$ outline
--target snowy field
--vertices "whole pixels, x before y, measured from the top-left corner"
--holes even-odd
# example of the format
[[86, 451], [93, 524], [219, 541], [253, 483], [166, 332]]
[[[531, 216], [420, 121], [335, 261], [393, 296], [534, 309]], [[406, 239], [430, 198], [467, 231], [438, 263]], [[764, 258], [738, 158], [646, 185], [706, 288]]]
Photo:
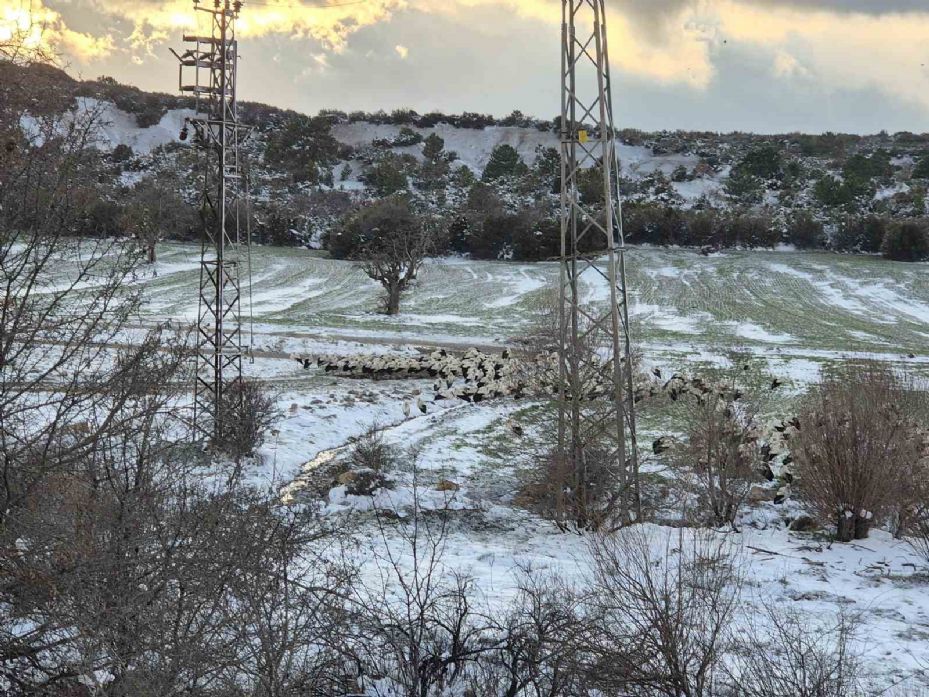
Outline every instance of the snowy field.
[[[727, 351], [739, 348], [765, 358], [792, 378], [815, 378], [815, 365], [847, 356], [873, 355], [917, 365], [929, 360], [923, 354], [929, 330], [929, 279], [926, 264], [902, 264], [871, 257], [789, 252], [726, 252], [703, 257], [691, 251], [632, 248], [629, 252], [631, 307], [638, 343], [651, 362], [715, 361]], [[256, 248], [252, 254], [252, 303], [257, 345], [299, 346], [300, 335], [339, 336], [415, 344], [449, 343], [503, 345], [526, 329], [534, 311], [557, 281], [557, 263], [526, 264], [443, 259], [428, 261], [415, 288], [404, 296], [401, 315], [392, 319], [377, 313], [380, 288], [350, 263], [330, 260], [321, 253], [299, 249]], [[193, 320], [196, 315], [197, 257], [193, 246], [167, 245], [161, 248], [155, 276], [145, 278], [151, 316]], [[590, 302], [603, 302], [608, 291], [605, 284], [586, 288]]]
[[[266, 248], [252, 250], [252, 299], [255, 355], [246, 373], [272, 385], [281, 414], [252, 471], [255, 480], [301, 495], [301, 479], [312, 478], [315, 467], [343, 454], [348, 445], [374, 423], [384, 428], [388, 442], [420, 449], [418, 477], [422, 506], [456, 511], [443, 563], [472, 574], [490, 602], [513, 595], [516, 569], [524, 565], [581, 582], [590, 565], [583, 539], [558, 533], [552, 525], [514, 504], [532, 449], [532, 435], [547, 427], [537, 403], [505, 401], [477, 404], [428, 403], [425, 415], [409, 406], [432, 392], [430, 380], [367, 381], [338, 378], [299, 365], [289, 354], [404, 352], [433, 347], [500, 351], [524, 333], [557, 279], [557, 265], [439, 259], [426, 264], [417, 286], [405, 296], [399, 318], [377, 314], [379, 291], [352, 263], [329, 260], [318, 252]], [[694, 373], [725, 369], [737, 351], [753, 363], [752, 378], [762, 384], [774, 375], [787, 379], [787, 389], [767, 406], [773, 415], [789, 416], [790, 401], [824, 366], [847, 357], [878, 357], [916, 372], [929, 370], [929, 283], [925, 264], [896, 264], [875, 258], [789, 252], [730, 252], [704, 257], [687, 250], [632, 249], [629, 253], [630, 285], [637, 344], [649, 366]], [[743, 601], [747, 615], [756, 606], [784, 603], [822, 619], [844, 610], [859, 614], [863, 629], [859, 643], [875, 685], [903, 680], [902, 689], [929, 688], [929, 614], [929, 568], [904, 544], [877, 530], [866, 541], [834, 546], [821, 536], [787, 532], [783, 520], [787, 507], [764, 503], [747, 512], [741, 534], [725, 533], [740, 550], [749, 571]], [[153, 272], [143, 278], [149, 318], [189, 322], [196, 317], [197, 248], [165, 244]], [[385, 542], [366, 527], [371, 506], [387, 507], [403, 518], [413, 499], [412, 474], [408, 469], [396, 473], [397, 486], [372, 498], [348, 496], [340, 485], [322, 496], [325, 512], [357, 523], [361, 542], [373, 551]], [[660, 413], [644, 419], [640, 441], [645, 443], [674, 426]], [[604, 301], [606, 287], [587, 287], [592, 303]], [[434, 487], [440, 482], [454, 482], [455, 490], [440, 492]], [[670, 529], [654, 526], [657, 545]], [[517, 435], [512, 423], [525, 424], [525, 435]]]

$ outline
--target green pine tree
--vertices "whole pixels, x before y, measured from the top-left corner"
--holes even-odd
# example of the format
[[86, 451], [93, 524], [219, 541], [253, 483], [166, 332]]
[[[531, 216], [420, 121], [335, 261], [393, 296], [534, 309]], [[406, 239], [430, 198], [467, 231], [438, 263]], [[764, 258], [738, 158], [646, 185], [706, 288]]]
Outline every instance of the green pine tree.
[[493, 181], [502, 177], [515, 176], [520, 176], [528, 172], [528, 168], [521, 158], [516, 150], [511, 146], [506, 144], [502, 144], [494, 149], [482, 175], [483, 181]]
[[436, 162], [439, 158], [444, 150], [445, 142], [437, 133], [432, 133], [424, 140], [423, 155], [427, 161]]

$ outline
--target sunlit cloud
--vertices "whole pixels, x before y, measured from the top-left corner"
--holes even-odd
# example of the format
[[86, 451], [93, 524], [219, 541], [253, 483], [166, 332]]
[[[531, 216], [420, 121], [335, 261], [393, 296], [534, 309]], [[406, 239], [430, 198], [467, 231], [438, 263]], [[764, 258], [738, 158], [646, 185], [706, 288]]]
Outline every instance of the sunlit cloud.
[[[340, 0], [263, 0], [261, 4], [251, 6], [246, 0], [236, 27], [241, 38], [258, 37], [274, 34], [315, 40], [331, 51], [341, 51], [352, 34], [367, 26], [389, 20], [395, 12], [407, 6], [407, 0], [367, 0], [363, 2]], [[149, 50], [153, 45], [177, 38], [180, 31], [189, 30], [209, 31], [209, 13], [202, 11], [194, 11], [190, 0], [89, 0], [98, 13], [127, 21], [134, 27], [129, 40], [134, 50]]]
[[[731, 75], [748, 58], [774, 84], [817, 92], [822, 100], [839, 91], [867, 91], [929, 110], [929, 59], [922, 48], [924, 37], [929, 34], [929, 7], [924, 0], [625, 0], [607, 3], [610, 59], [621, 80], [703, 100], [721, 89], [721, 74]], [[465, 70], [458, 56], [443, 54], [423, 31], [454, 31], [458, 55], [500, 56], [501, 60], [517, 61], [523, 44], [540, 61], [539, 42], [548, 36], [554, 62], [561, 21], [561, 0], [363, 0], [245, 0], [237, 31], [243, 41], [271, 37], [269, 54], [243, 53], [250, 66], [261, 63], [270, 70], [282, 70], [274, 62], [281, 53], [290, 57], [291, 74], [280, 78], [280, 85], [294, 74], [328, 75], [352, 86], [354, 77], [344, 72], [362, 66], [371, 73], [397, 69], [396, 61], [379, 62], [388, 54], [406, 61], [414, 54], [421, 60], [409, 62], [409, 85], [425, 86], [441, 72]], [[179, 45], [183, 33], [208, 33], [208, 14], [195, 11], [190, 0], [0, 0], [0, 39], [13, 31], [26, 32], [31, 43], [67, 54], [77, 67], [107, 57], [111, 65], [142, 65], [166, 59], [166, 47]], [[526, 80], [538, 85], [537, 94], [548, 89], [553, 79], [537, 65], [525, 65]], [[399, 83], [392, 95], [399, 101], [411, 90]], [[486, 92], [501, 91], [499, 85], [491, 84]], [[121, 71], [108, 67], [118, 79]], [[32, 24], [26, 24], [30, 6]]]
[[[648, 0], [649, 4], [643, 4], [640, 0], [632, 3], [613, 3], [608, 6], [609, 48], [612, 63], [618, 68], [636, 75], [664, 82], [688, 84], [698, 88], [706, 86], [715, 74], [710, 58], [709, 44], [712, 39], [712, 25], [707, 24], [701, 3], [690, 0]], [[466, 9], [490, 6], [502, 6], [511, 11], [514, 19], [514, 31], [519, 32], [517, 20], [530, 20], [545, 23], [557, 30], [562, 21], [561, 4], [558, 0], [416, 0], [415, 5], [419, 10], [452, 16], [463, 16]], [[657, 11], [662, 11], [661, 21], [656, 23], [652, 19]]]
[[107, 35], [97, 36], [72, 30], [66, 24], [62, 16], [39, 0], [0, 0], [0, 44], [6, 44], [15, 41], [25, 53], [45, 56], [63, 53], [82, 61], [87, 62], [108, 54], [113, 50], [113, 40]]
[[800, 62], [797, 58], [786, 51], [781, 49], [776, 52], [773, 65], [773, 72], [776, 77], [784, 78], [789, 77], [808, 76], [810, 73]]

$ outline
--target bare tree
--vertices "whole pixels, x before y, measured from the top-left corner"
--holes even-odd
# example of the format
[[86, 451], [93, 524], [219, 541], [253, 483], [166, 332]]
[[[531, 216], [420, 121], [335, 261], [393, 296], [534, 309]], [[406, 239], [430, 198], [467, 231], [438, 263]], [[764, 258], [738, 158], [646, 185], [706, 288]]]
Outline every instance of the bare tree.
[[[236, 466], [214, 468], [184, 441], [182, 386], [190, 382], [185, 338], [156, 329], [139, 337], [133, 325], [141, 303], [134, 278], [142, 258], [132, 240], [89, 240], [72, 237], [90, 193], [81, 182], [94, 179], [99, 157], [94, 148], [96, 113], [23, 119], [29, 100], [5, 82], [0, 87], [0, 131], [14, 135], [16, 144], [0, 168], [0, 277], [4, 295], [0, 311], [0, 691], [11, 694], [98, 694], [115, 697], [217, 694], [230, 686], [254, 685], [253, 695], [278, 695], [310, 685], [336, 649], [325, 650], [339, 614], [338, 588], [348, 580], [341, 565], [307, 567], [311, 547], [325, 544], [328, 536], [308, 519], [282, 511], [274, 496], [248, 488]], [[262, 412], [245, 429], [251, 442], [260, 439], [267, 415]]]
[[249, 514], [248, 544], [256, 551], [237, 571], [236, 580], [231, 586], [230, 601], [224, 608], [232, 634], [237, 640], [236, 659], [224, 672], [227, 689], [248, 685], [248, 694], [258, 697], [286, 697], [296, 694], [345, 694], [351, 691], [354, 678], [345, 670], [343, 645], [344, 629], [351, 620], [348, 603], [357, 571], [345, 558], [342, 535], [322, 521], [312, 509], [283, 509], [258, 497]]
[[[170, 235], [195, 229], [198, 225], [196, 211], [191, 205], [185, 202], [174, 187], [177, 183], [164, 172], [159, 172], [157, 179], [145, 179], [128, 192], [128, 198], [120, 220], [122, 226], [138, 243], [144, 250], [148, 263], [154, 263], [157, 259], [157, 244]], [[165, 179], [171, 183], [166, 185]]]
[[474, 661], [493, 644], [486, 634], [488, 620], [474, 606], [475, 593], [471, 579], [444, 567], [443, 556], [448, 539], [449, 509], [427, 512], [422, 509], [415, 453], [409, 453], [413, 466], [412, 495], [413, 508], [407, 520], [393, 526], [385, 512], [378, 512], [377, 525], [381, 542], [374, 554], [378, 580], [357, 586], [354, 600], [357, 637], [353, 641], [356, 659], [362, 668], [362, 682], [371, 694], [382, 696], [401, 694], [407, 697], [437, 697], [453, 686], [463, 684]]
[[704, 531], [673, 531], [650, 534], [649, 529], [639, 526], [596, 538], [592, 546], [595, 568], [591, 611], [596, 623], [590, 649], [589, 686], [610, 694], [680, 697], [710, 696], [729, 640], [729, 626], [737, 606], [742, 577], [737, 555], [727, 541]]
[[587, 598], [559, 578], [530, 568], [519, 570], [519, 594], [489, 631], [494, 641], [493, 648], [480, 655], [468, 683], [474, 695], [499, 695], [503, 697], [560, 697], [588, 695], [583, 667], [586, 647], [589, 641], [589, 623], [585, 615], [584, 603]]
[[[66, 471], [80, 461], [96, 439], [123, 427], [125, 409], [147, 410], [149, 405], [134, 400], [138, 368], [151, 358], [160, 339], [156, 333], [133, 349], [126, 349], [116, 361], [107, 345], [121, 338], [127, 320], [138, 311], [140, 298], [132, 283], [139, 253], [130, 243], [108, 240], [83, 240], [67, 237], [80, 213], [80, 180], [91, 171], [96, 157], [88, 146], [94, 135], [95, 117], [92, 113], [84, 119], [65, 122], [49, 119], [39, 139], [25, 145], [13, 165], [0, 171], [0, 273], [4, 299], [0, 312], [0, 501], [0, 521], [24, 501], [52, 467]], [[110, 413], [111, 418], [90, 417]]]
[[436, 249], [437, 234], [433, 226], [424, 222], [413, 212], [407, 199], [400, 197], [394, 197], [377, 202], [358, 212], [347, 222], [343, 234], [348, 234], [355, 242], [354, 257], [360, 260], [361, 267], [370, 278], [380, 283], [386, 292], [384, 308], [388, 315], [399, 314], [401, 294], [413, 284], [426, 257]]

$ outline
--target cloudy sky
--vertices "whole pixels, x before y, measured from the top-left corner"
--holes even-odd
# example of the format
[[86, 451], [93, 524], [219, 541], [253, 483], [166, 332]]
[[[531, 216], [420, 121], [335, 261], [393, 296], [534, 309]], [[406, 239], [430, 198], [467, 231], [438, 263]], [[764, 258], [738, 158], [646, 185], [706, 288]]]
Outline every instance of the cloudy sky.
[[[607, 0], [617, 124], [645, 129], [682, 128], [721, 131], [929, 131], [929, 0]], [[240, 25], [240, 96], [312, 113], [322, 108], [478, 111], [503, 115], [515, 109], [547, 118], [558, 112], [560, 0], [245, 0]], [[168, 48], [195, 26], [191, 0], [0, 0], [0, 40], [31, 11], [35, 35], [63, 54], [72, 74], [90, 78], [105, 74], [146, 89], [172, 92], [176, 87], [176, 69]]]

